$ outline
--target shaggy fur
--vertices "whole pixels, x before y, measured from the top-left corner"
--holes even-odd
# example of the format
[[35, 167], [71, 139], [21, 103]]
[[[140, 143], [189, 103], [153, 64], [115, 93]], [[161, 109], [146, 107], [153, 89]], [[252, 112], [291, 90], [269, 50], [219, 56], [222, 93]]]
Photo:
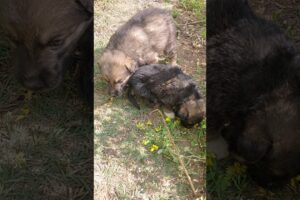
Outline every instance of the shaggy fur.
[[300, 138], [299, 127], [296, 123], [299, 118], [299, 105], [297, 87], [299, 79], [294, 76], [300, 70], [294, 46], [277, 26], [254, 15], [245, 0], [212, 0], [208, 2], [208, 11], [221, 10], [222, 15], [215, 15], [216, 19], [208, 19], [208, 21], [219, 21], [219, 23], [211, 24], [207, 27], [210, 34], [208, 38], [207, 57], [207, 135], [213, 135], [222, 132], [229, 145], [229, 150], [248, 164], [251, 174], [260, 184], [270, 184], [273, 180], [292, 177], [300, 172], [300, 165], [299, 156], [300, 152], [299, 143]]
[[214, 35], [222, 32], [231, 27], [235, 26], [238, 22], [244, 18], [255, 18], [255, 16], [249, 6], [247, 0], [231, 0], [227, 1], [221, 0], [223, 1], [217, 0], [208, 0], [207, 3], [207, 8], [208, 6], [207, 13], [207, 36], [210, 37], [214, 36]]
[[235, 141], [233, 132], [240, 130], [239, 137], [237, 137], [237, 141], [231, 145], [232, 150], [246, 162], [249, 166], [249, 171], [258, 182], [263, 183], [273, 183], [299, 174], [300, 141], [300, 97], [295, 86], [291, 86], [289, 82], [263, 97], [261, 99], [256, 105], [256, 108], [246, 117], [245, 124], [242, 130], [238, 128], [230, 133], [231, 141]]
[[139, 108], [138, 104], [137, 104], [132, 96], [132, 94], [140, 96], [148, 100], [153, 103], [161, 105], [173, 110], [175, 113], [181, 120], [184, 126], [189, 127], [195, 124], [200, 122], [203, 118], [205, 114], [205, 109], [204, 100], [202, 99], [195, 83], [190, 77], [182, 72], [180, 68], [170, 65], [156, 64], [141, 67], [132, 75], [128, 82], [129, 88], [128, 92], [130, 101]]
[[[92, 81], [93, 35], [93, 1], [88, 0], [3, 0], [0, 3], [0, 24], [1, 28], [9, 39], [13, 42], [15, 49], [13, 56], [13, 65], [17, 72], [17, 76], [22, 85], [29, 89], [37, 91], [52, 89], [56, 87], [62, 82], [64, 73], [72, 61], [75, 55], [80, 57], [82, 74], [88, 77], [81, 77], [81, 79], [90, 81], [89, 88], [85, 88], [86, 92], [92, 93]], [[86, 87], [88, 83], [84, 83], [83, 87]]]
[[176, 29], [172, 17], [168, 11], [157, 8], [150, 8], [142, 11], [133, 16], [129, 21], [122, 26], [113, 34], [98, 63], [99, 63], [103, 75], [110, 85], [110, 94], [113, 96], [117, 96], [121, 95], [124, 87], [130, 76], [139, 66], [149, 64], [157, 63], [159, 55], [163, 54], [171, 59], [172, 64], [176, 64]]

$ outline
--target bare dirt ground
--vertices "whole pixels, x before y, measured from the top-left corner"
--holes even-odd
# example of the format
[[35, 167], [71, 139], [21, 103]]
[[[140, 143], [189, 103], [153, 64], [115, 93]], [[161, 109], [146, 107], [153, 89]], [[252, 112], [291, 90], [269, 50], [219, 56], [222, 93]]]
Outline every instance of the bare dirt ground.
[[[110, 37], [119, 26], [125, 22], [138, 11], [148, 7], [159, 7], [172, 10], [178, 29], [178, 64], [199, 83], [202, 94], [205, 94], [205, 40], [200, 33], [205, 31], [205, 26], [190, 12], [178, 7], [178, 1], [142, 0], [135, 0], [123, 1], [119, 0], [105, 1], [95, 0], [95, 103], [94, 113], [95, 121], [95, 159], [94, 161], [95, 185], [94, 191], [96, 200], [115, 199], [181, 199], [185, 200], [198, 198], [192, 195], [191, 189], [184, 174], [178, 166], [177, 162], [158, 153], [149, 151], [142, 142], [145, 137], [146, 132], [138, 128], [138, 124], [147, 121], [154, 123], [160, 120], [159, 116], [151, 113], [152, 109], [145, 106], [139, 111], [132, 106], [125, 97], [110, 99], [107, 93], [107, 85], [101, 78], [101, 74], [96, 63], [103, 49], [106, 45]], [[173, 132], [175, 140], [185, 158], [186, 166], [191, 176], [197, 192], [197, 197], [204, 197], [205, 179], [205, 135], [200, 136], [200, 128], [187, 129], [179, 127]]]

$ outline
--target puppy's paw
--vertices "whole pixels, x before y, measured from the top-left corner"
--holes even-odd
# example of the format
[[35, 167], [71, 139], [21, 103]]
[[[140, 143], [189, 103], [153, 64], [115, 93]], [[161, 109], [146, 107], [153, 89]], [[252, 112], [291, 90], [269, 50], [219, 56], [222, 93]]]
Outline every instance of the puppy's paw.
[[175, 113], [173, 111], [166, 108], [163, 108], [163, 112], [165, 115], [167, 117], [171, 119], [174, 119], [175, 117]]
[[220, 137], [215, 137], [214, 139], [210, 140], [207, 141], [207, 146], [208, 152], [213, 153], [216, 157], [217, 160], [220, 160], [225, 158], [228, 157], [229, 154], [228, 147], [227, 143], [222, 136], [218, 136]]

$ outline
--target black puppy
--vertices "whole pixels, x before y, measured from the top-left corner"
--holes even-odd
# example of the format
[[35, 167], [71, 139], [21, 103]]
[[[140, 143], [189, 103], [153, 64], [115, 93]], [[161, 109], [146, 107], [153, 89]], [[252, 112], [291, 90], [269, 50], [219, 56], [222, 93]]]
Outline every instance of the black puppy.
[[207, 21], [215, 21], [214, 25], [209, 22], [208, 27], [207, 62], [207, 136], [222, 133], [229, 144], [229, 150], [248, 165], [249, 171], [258, 182], [265, 185], [273, 183], [277, 179], [286, 179], [300, 173], [300, 162], [299, 158], [300, 152], [299, 143], [300, 139], [299, 126], [295, 123], [300, 119], [299, 87], [299, 63], [294, 46], [277, 26], [272, 23], [254, 15], [246, 0], [208, 0], [208, 12], [218, 11], [220, 15], [211, 13], [208, 17], [215, 17]]
[[0, 25], [1, 29], [14, 44], [13, 65], [17, 72], [17, 76], [22, 85], [28, 89], [36, 91], [47, 90], [55, 88], [62, 82], [64, 73], [73, 62], [75, 57], [79, 57], [80, 63], [81, 77], [82, 81], [86, 81], [82, 87], [86, 87], [89, 83], [89, 87], [84, 89], [84, 91], [93, 94], [91, 85], [93, 64], [93, 0], [2, 0], [0, 3]]
[[131, 77], [128, 82], [129, 88], [128, 95], [129, 99], [135, 106], [139, 108], [139, 106], [133, 96], [132, 94], [137, 95], [149, 100], [150, 102], [161, 105], [173, 110], [177, 116], [181, 119], [184, 126], [190, 127], [199, 122], [203, 119], [205, 112], [205, 108], [204, 101], [201, 96], [194, 81], [187, 75], [182, 72], [180, 68], [175, 66], [170, 65], [156, 64], [144, 66], [136, 70], [136, 71]]

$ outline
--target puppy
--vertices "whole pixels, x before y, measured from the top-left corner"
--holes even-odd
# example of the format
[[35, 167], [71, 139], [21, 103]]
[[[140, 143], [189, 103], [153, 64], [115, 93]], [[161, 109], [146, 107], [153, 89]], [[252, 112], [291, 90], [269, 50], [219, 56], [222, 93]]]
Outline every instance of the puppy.
[[131, 74], [141, 65], [153, 64], [158, 62], [158, 56], [163, 54], [169, 58], [172, 64], [176, 64], [176, 28], [172, 18], [168, 11], [157, 8], [150, 8], [142, 11], [133, 16], [129, 21], [122, 26], [113, 34], [98, 63], [100, 66], [103, 75], [110, 85], [109, 93], [113, 96], [117, 96], [122, 95], [123, 89]]
[[187, 75], [183, 73], [179, 67], [170, 65], [156, 64], [144, 66], [136, 70], [136, 71], [130, 78], [128, 82], [129, 89], [128, 92], [128, 98], [138, 109], [139, 107], [133, 95], [137, 95], [149, 100], [150, 102], [164, 106], [174, 111], [176, 115], [181, 119], [183, 126], [190, 127], [197, 123], [201, 122], [205, 114], [205, 108], [204, 101], [200, 94], [194, 81]]
[[[0, 3], [0, 26], [7, 37], [14, 43], [13, 66], [16, 70], [18, 79], [22, 85], [28, 89], [35, 91], [40, 91], [54, 89], [62, 82], [64, 73], [70, 65], [76, 56], [80, 56], [82, 74], [89, 76], [89, 82], [92, 76], [93, 40], [93, 0], [2, 0]], [[90, 88], [84, 90], [92, 90], [92, 86]], [[87, 92], [92, 93], [92, 91]]]
[[235, 157], [246, 164], [252, 177], [260, 184], [264, 186], [273, 185], [276, 180], [286, 180], [300, 173], [299, 156], [300, 156], [299, 141], [300, 137], [299, 132], [300, 107], [299, 100], [300, 61], [294, 45], [276, 25], [254, 15], [246, 0], [210, 0], [208, 10], [221, 9], [222, 15], [215, 15], [217, 23], [208, 26], [210, 34], [207, 45], [207, 136], [221, 134], [227, 142], [229, 150]]
[[300, 160], [299, 162], [300, 152], [299, 148], [300, 142], [300, 126], [299, 122], [300, 118], [300, 99], [298, 86], [289, 81], [289, 83], [284, 84], [273, 92], [262, 97], [253, 110], [246, 118], [244, 126], [240, 127], [231, 125], [230, 130], [223, 130], [223, 134], [230, 138], [230, 149], [234, 154], [235, 157], [248, 165], [248, 171], [256, 181], [264, 186], [276, 186], [278, 182], [286, 181], [291, 177], [298, 175], [300, 171]]

